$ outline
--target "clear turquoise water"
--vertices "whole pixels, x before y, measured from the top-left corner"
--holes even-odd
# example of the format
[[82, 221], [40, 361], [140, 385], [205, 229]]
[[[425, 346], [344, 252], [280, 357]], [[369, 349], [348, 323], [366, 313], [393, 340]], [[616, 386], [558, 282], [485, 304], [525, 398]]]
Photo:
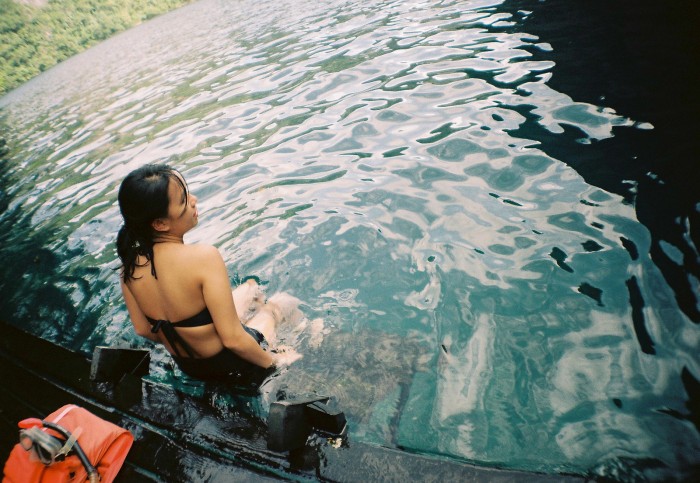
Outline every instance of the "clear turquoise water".
[[[200, 225], [186, 241], [216, 244], [227, 261], [232, 279], [253, 273], [267, 282], [267, 292], [286, 291], [302, 299], [307, 328], [281, 334], [304, 353], [304, 358], [275, 382], [296, 392], [312, 390], [335, 394], [351, 422], [352, 439], [508, 468], [652, 479], [682, 475], [700, 465], [700, 436], [689, 417], [688, 374], [699, 376], [700, 328], [679, 305], [676, 292], [651, 257], [652, 237], [627, 195], [588, 183], [569, 161], [590, 144], [610, 142], [619, 132], [653, 133], [655, 125], [604, 105], [581, 101], [552, 87], [554, 47], [527, 30], [528, 10], [505, 9], [501, 1], [443, 2], [229, 2], [205, 0], [140, 26], [62, 64], [0, 100], [10, 151], [2, 167], [3, 317], [47, 339], [89, 354], [96, 344], [138, 343], [120, 298], [113, 241], [119, 225], [116, 190], [125, 173], [149, 161], [167, 161], [181, 170], [199, 199]], [[529, 132], [545, 133], [552, 144], [570, 140], [558, 159], [541, 135], [528, 137]], [[682, 266], [683, 252], [667, 242], [663, 251]]]

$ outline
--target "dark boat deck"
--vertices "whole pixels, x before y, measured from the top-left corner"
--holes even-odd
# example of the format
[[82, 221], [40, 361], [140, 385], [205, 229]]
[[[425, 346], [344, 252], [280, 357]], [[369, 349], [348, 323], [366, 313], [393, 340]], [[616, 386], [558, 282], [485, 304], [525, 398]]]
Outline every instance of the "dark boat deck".
[[244, 396], [239, 407], [217, 407], [206, 397], [191, 396], [170, 386], [127, 375], [119, 384], [90, 381], [90, 361], [87, 357], [28, 334], [8, 324], [0, 323], [3, 335], [0, 344], [0, 378], [3, 390], [0, 394], [0, 450], [4, 461], [17, 440], [17, 421], [29, 417], [42, 417], [65, 404], [74, 403], [103, 418], [128, 429], [134, 434], [135, 441], [117, 481], [126, 482], [175, 481], [207, 481], [216, 482], [293, 480], [312, 481], [490, 481], [494, 482], [533, 481], [581, 481], [578, 477], [526, 473], [479, 467], [452, 460], [416, 454], [350, 441], [338, 448], [322, 437], [314, 437], [304, 450], [292, 455], [267, 450], [267, 427], [264, 421], [246, 406]]

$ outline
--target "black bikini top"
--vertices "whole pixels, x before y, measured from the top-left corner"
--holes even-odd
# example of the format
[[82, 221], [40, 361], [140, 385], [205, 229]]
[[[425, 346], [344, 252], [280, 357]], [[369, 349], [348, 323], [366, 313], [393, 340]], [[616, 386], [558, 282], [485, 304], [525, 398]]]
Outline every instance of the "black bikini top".
[[208, 325], [214, 323], [211, 315], [206, 306], [201, 312], [193, 316], [177, 322], [172, 322], [165, 320], [158, 320], [145, 316], [152, 327], [151, 332], [156, 333], [162, 329], [163, 334], [178, 357], [183, 357], [178, 349], [178, 345], [183, 348], [190, 358], [195, 358], [194, 353], [190, 346], [185, 342], [175, 329], [179, 327], [183, 327], [188, 328]]

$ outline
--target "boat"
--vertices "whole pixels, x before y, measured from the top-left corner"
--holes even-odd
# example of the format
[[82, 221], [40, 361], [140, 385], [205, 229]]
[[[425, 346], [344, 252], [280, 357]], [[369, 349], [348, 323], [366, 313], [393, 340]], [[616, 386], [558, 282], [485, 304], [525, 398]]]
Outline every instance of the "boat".
[[[115, 481], [133, 483], [163, 481], [331, 481], [335, 482], [372, 481], [524, 481], [583, 481], [579, 476], [530, 473], [478, 466], [470, 463], [438, 456], [420, 454], [354, 441], [349, 436], [342, 412], [332, 408], [332, 395], [310, 395], [262, 404], [259, 392], [204, 384], [177, 383], [148, 376], [148, 365], [139, 360], [130, 370], [111, 370], [96, 378], [95, 356], [73, 351], [26, 332], [8, 323], [0, 322], [0, 379], [4, 388], [0, 395], [0, 448], [6, 456], [17, 442], [18, 422], [29, 417], [41, 418], [66, 404], [74, 404], [131, 432], [134, 442]], [[289, 439], [288, 427], [297, 432], [302, 427], [303, 443], [286, 449], [280, 441]], [[326, 422], [317, 424], [308, 420], [308, 406], [313, 404]], [[302, 424], [294, 414], [307, 418]], [[287, 424], [279, 438], [280, 424]], [[332, 422], [329, 432], [328, 417]]]

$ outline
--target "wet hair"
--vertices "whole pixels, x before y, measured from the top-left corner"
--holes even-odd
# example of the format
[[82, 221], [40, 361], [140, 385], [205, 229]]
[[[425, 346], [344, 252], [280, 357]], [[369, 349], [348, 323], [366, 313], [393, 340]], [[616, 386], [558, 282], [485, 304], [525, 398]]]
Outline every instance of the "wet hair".
[[[170, 178], [176, 180], [181, 186], [186, 197], [188, 191], [184, 182], [177, 171], [164, 164], [148, 164], [129, 173], [121, 184], [118, 195], [118, 202], [124, 222], [117, 235], [117, 252], [122, 264], [122, 276], [125, 283], [134, 278], [135, 268], [151, 263], [151, 274], [157, 278], [153, 252], [154, 240], [156, 233], [152, 226], [152, 222], [157, 219], [167, 217], [169, 204], [168, 190]], [[146, 257], [146, 261], [142, 264], [137, 264], [138, 256]]]

